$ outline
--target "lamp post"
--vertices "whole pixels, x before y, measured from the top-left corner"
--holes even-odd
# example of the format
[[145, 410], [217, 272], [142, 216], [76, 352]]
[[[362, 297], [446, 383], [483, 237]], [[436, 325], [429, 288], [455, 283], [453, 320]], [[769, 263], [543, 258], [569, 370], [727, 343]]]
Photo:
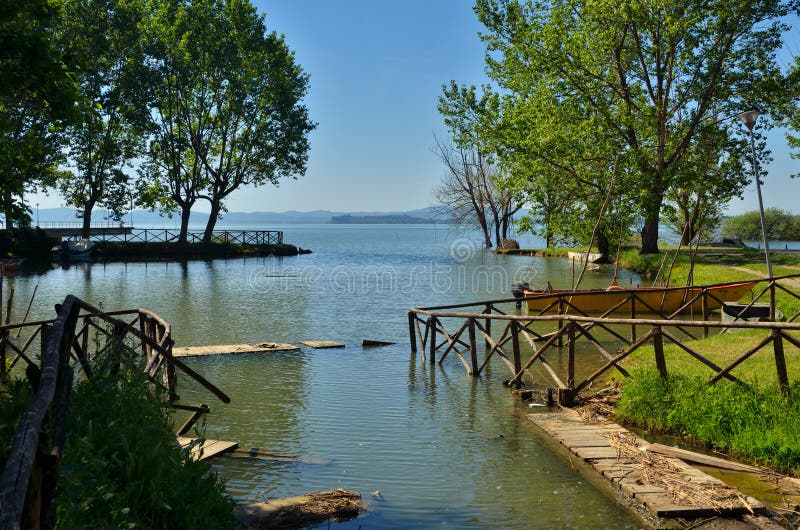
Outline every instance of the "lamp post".
[[[772, 280], [773, 274], [770, 258], [770, 252], [763, 203], [754, 139], [753, 130], [760, 112], [756, 110], [752, 110], [740, 114], [739, 117], [749, 131], [751, 147], [753, 172], [756, 185], [762, 233], [768, 277]], [[775, 313], [774, 286], [770, 287], [770, 312], [771, 320], [774, 320]]]

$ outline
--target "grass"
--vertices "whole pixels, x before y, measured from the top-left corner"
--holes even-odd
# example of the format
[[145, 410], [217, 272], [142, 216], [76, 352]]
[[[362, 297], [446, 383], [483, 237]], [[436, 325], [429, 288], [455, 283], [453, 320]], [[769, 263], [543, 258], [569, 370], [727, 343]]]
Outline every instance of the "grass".
[[615, 412], [619, 419], [642, 426], [653, 431], [678, 433], [743, 459], [773, 468], [785, 473], [797, 474], [800, 469], [800, 422], [796, 421], [800, 408], [800, 384], [795, 383], [786, 397], [780, 393], [776, 385], [767, 384], [754, 389], [740, 386], [727, 381], [709, 387], [703, 378], [680, 374], [672, 375], [664, 382], [654, 369], [641, 369], [625, 384]]
[[[634, 376], [625, 380], [616, 413], [618, 419], [655, 431], [681, 435], [746, 460], [800, 476], [800, 422], [796, 422], [800, 409], [800, 363], [795, 362], [800, 350], [784, 341], [789, 380], [793, 381], [789, 393], [783, 394], [779, 391], [773, 349], [770, 343], [732, 370], [732, 375], [745, 382], [746, 387], [724, 380], [712, 385], [707, 385], [713, 371], [673, 344], [665, 341], [664, 353], [669, 376], [665, 382], [656, 372], [652, 345], [643, 347], [624, 362]], [[713, 284], [760, 278], [766, 273], [763, 253], [754, 249], [702, 247], [697, 252], [693, 273], [693, 284]], [[702, 340], [688, 342], [687, 345], [720, 367], [726, 367], [765, 338], [765, 330], [737, 330]], [[621, 253], [621, 265], [648, 278], [656, 278], [664, 256], [640, 256], [637, 249], [630, 248]], [[670, 285], [686, 285], [691, 267], [691, 253], [683, 249], [678, 255], [670, 276]], [[800, 258], [794, 254], [773, 255], [773, 271], [775, 275], [798, 274], [800, 270], [790, 267], [800, 265]], [[776, 293], [776, 306], [787, 318], [800, 311], [800, 299], [779, 289]], [[674, 255], [674, 248], [665, 250], [663, 269], [668, 271]], [[743, 302], [748, 302], [767, 285], [760, 283]], [[800, 293], [800, 288], [784, 283], [791, 290]], [[735, 266], [750, 269], [752, 273], [731, 268]], [[768, 303], [768, 293], [758, 300]]]
[[[94, 378], [78, 383], [71, 398], [68, 431], [58, 488], [56, 523], [57, 528], [140, 528], [145, 529], [200, 528], [239, 528], [232, 514], [233, 502], [224, 491], [222, 482], [206, 462], [194, 462], [175, 442], [170, 411], [159, 397], [145, 391], [146, 383], [140, 364], [130, 359], [115, 378], [102, 372], [102, 366], [95, 366]], [[27, 380], [10, 382], [3, 391], [0, 406], [0, 462], [4, 464], [18, 419], [32, 397]]]

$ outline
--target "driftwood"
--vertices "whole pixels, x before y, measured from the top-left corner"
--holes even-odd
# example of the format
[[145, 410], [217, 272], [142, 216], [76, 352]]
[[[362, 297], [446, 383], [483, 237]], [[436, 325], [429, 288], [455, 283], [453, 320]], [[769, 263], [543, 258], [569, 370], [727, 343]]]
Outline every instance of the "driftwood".
[[645, 447], [645, 450], [650, 452], [673, 457], [689, 462], [727, 470], [752, 473], [764, 473], [765, 471], [752, 466], [712, 456], [694, 452], [687, 450], [655, 443]]
[[336, 489], [325, 492], [312, 492], [304, 495], [250, 504], [236, 508], [233, 513], [241, 523], [250, 528], [259, 529], [271, 529], [305, 527], [330, 520], [342, 521], [352, 519], [358, 516], [359, 512], [365, 509], [365, 505], [361, 501], [361, 495], [344, 489]]

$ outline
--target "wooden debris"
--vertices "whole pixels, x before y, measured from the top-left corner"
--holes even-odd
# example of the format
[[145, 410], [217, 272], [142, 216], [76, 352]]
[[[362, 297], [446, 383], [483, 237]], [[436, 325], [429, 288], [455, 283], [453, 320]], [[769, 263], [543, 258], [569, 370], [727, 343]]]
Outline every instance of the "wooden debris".
[[280, 343], [263, 342], [254, 345], [246, 344], [218, 345], [214, 345], [190, 347], [174, 347], [172, 353], [174, 357], [187, 357], [198, 356], [239, 354], [250, 353], [269, 353], [283, 351], [290, 351], [299, 350], [299, 347], [292, 344]]
[[577, 456], [588, 463], [601, 476], [656, 517], [663, 518], [696, 518], [720, 515], [729, 516], [758, 513], [765, 509], [763, 504], [678, 459], [642, 450], [649, 444], [615, 423], [606, 421], [590, 423], [573, 411], [552, 414], [533, 414], [528, 416], [531, 421]]
[[345, 344], [324, 340], [308, 340], [304, 341], [300, 341], [301, 344], [317, 349], [334, 348], [344, 348]]
[[661, 444], [650, 444], [645, 447], [647, 451], [677, 458], [679, 458], [684, 461], [728, 470], [752, 473], [764, 473], [764, 471], [755, 467], [724, 459], [682, 449], [675, 447], [666, 446]]
[[343, 521], [355, 518], [366, 507], [361, 501], [361, 495], [344, 489], [337, 489], [325, 492], [313, 492], [303, 495], [240, 506], [235, 509], [234, 513], [241, 523], [250, 528], [259, 529], [271, 529], [305, 527], [331, 520]]
[[206, 460], [224, 453], [235, 450], [238, 446], [237, 442], [222, 441], [209, 439], [193, 438], [178, 436], [177, 441], [182, 448], [189, 449], [192, 460]]
[[331, 463], [331, 459], [320, 458], [316, 457], [299, 455], [294, 453], [275, 451], [271, 451], [254, 448], [245, 449], [237, 448], [224, 454], [221, 456], [236, 458], [254, 458], [264, 460], [268, 460], [284, 462], [294, 462], [308, 464], [325, 465]]
[[392, 345], [397, 343], [394, 342], [382, 341], [369, 339], [363, 339], [362, 343], [362, 347], [378, 347]]

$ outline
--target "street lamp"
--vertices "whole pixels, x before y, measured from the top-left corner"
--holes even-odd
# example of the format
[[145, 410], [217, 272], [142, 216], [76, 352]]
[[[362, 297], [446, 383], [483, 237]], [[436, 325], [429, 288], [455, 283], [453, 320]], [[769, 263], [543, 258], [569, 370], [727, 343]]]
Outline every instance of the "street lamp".
[[[773, 279], [773, 272], [770, 257], [770, 252], [761, 189], [754, 139], [753, 130], [760, 112], [756, 110], [752, 110], [740, 114], [739, 117], [749, 130], [752, 156], [752, 164], [757, 193], [763, 241], [764, 245], [767, 270], [769, 279]], [[775, 290], [773, 284], [770, 289], [770, 319], [775, 320]]]
[[752, 155], [752, 162], [753, 170], [756, 186], [762, 232], [768, 276], [772, 279], [773, 273], [770, 258], [770, 253], [765, 218], [759, 174], [754, 140], [753, 129], [760, 114], [758, 110], [752, 110], [740, 114], [739, 117], [748, 129], [750, 134], [750, 138]]

